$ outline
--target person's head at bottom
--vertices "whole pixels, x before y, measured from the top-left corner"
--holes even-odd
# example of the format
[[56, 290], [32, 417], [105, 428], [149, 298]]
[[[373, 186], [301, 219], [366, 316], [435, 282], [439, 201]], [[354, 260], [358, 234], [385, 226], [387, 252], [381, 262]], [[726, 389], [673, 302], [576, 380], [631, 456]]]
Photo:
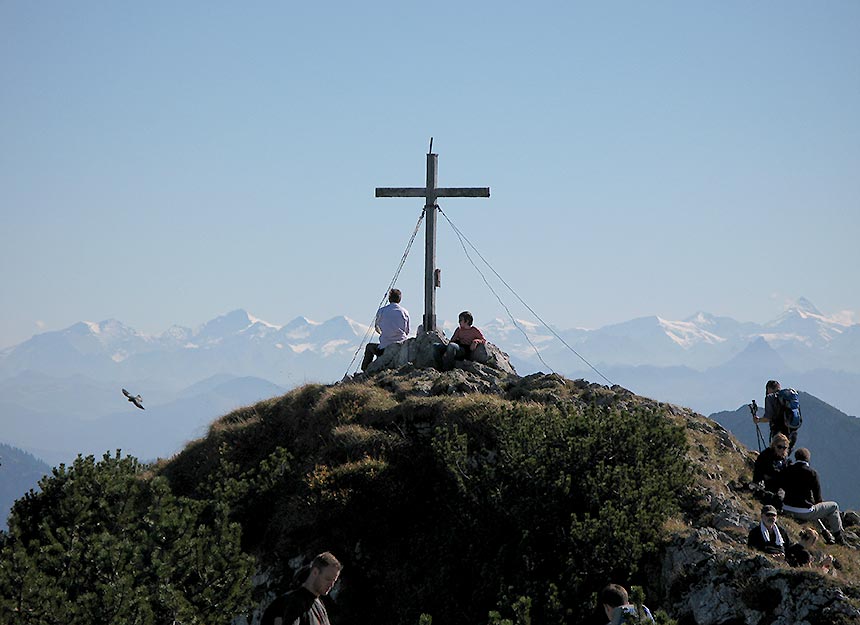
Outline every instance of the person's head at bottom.
[[611, 620], [615, 608], [620, 606], [627, 605], [629, 601], [628, 593], [624, 587], [617, 584], [610, 584], [603, 588], [599, 596], [599, 600], [602, 604], [606, 613], [607, 618]]
[[330, 591], [336, 582], [340, 574], [342, 567], [341, 563], [329, 552], [323, 552], [315, 557], [311, 563], [308, 575], [302, 585], [306, 589], [317, 597], [325, 595]]

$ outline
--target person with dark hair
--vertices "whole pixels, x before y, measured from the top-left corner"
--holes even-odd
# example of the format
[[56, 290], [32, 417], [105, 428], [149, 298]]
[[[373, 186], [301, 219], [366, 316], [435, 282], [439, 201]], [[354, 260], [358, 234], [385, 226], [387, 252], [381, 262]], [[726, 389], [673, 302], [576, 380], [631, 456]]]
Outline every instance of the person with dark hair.
[[341, 563], [328, 551], [316, 556], [308, 566], [300, 568], [295, 579], [301, 586], [278, 597], [267, 607], [262, 616], [260, 625], [330, 625], [328, 614], [320, 597], [328, 594], [337, 580], [342, 569]]
[[458, 317], [458, 327], [454, 332], [448, 344], [444, 349], [441, 370], [452, 370], [455, 360], [471, 359], [472, 354], [479, 345], [487, 342], [479, 328], [473, 327], [473, 315], [468, 311], [462, 311]]
[[645, 605], [638, 606], [630, 603], [628, 594], [625, 588], [617, 584], [609, 584], [600, 591], [598, 601], [602, 606], [609, 621], [607, 625], [620, 625], [626, 623], [654, 623], [654, 619], [649, 609]]
[[809, 464], [811, 453], [806, 447], [795, 450], [795, 463], [780, 472], [778, 482], [785, 492], [783, 507], [784, 512], [801, 521], [809, 521], [822, 520], [832, 534], [835, 542], [839, 544], [845, 544], [842, 522], [838, 504], [834, 501], [823, 501], [818, 474]]
[[770, 439], [772, 440], [776, 434], [781, 433], [785, 435], [789, 441], [788, 451], [791, 452], [795, 445], [797, 440], [797, 430], [791, 430], [786, 421], [783, 407], [777, 395], [781, 388], [780, 382], [773, 380], [769, 380], [766, 384], [765, 411], [763, 417], [752, 416], [754, 423], [760, 423], [762, 422], [769, 423], [770, 429]]
[[760, 524], [752, 528], [748, 535], [748, 546], [768, 554], [780, 557], [785, 557], [786, 549], [791, 543], [785, 529], [779, 527], [776, 522], [778, 513], [774, 505], [766, 505], [762, 507]]
[[406, 341], [410, 330], [410, 321], [408, 311], [400, 305], [402, 294], [399, 289], [392, 288], [388, 294], [389, 304], [379, 309], [375, 318], [375, 331], [380, 334], [379, 343], [368, 343], [365, 348], [365, 352], [361, 368], [365, 372], [373, 359], [382, 355], [385, 349], [389, 345]]
[[762, 451], [755, 461], [751, 488], [755, 488], [757, 498], [765, 504], [772, 504], [778, 509], [782, 507], [782, 500], [777, 479], [780, 472], [792, 462], [788, 458], [789, 438], [781, 433], [777, 433], [771, 440], [770, 446]]

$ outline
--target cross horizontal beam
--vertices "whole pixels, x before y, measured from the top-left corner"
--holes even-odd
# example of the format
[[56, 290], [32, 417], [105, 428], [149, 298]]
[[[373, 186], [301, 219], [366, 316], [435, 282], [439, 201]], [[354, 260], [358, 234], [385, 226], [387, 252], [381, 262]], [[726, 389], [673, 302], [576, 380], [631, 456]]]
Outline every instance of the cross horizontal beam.
[[427, 197], [429, 190], [429, 195], [437, 197], [490, 197], [490, 189], [487, 187], [475, 187], [473, 188], [433, 188], [429, 189], [425, 188], [376, 188], [375, 197]]

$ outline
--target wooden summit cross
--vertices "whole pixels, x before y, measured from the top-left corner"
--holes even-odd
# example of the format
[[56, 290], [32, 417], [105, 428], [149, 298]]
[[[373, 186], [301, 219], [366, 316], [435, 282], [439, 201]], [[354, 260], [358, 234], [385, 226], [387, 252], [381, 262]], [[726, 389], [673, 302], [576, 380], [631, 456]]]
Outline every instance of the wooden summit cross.
[[425, 197], [426, 220], [425, 249], [425, 301], [423, 321], [423, 327], [425, 332], [436, 330], [435, 297], [436, 281], [435, 277], [436, 245], [436, 212], [438, 208], [436, 201], [438, 197], [490, 197], [490, 187], [452, 188], [437, 188], [437, 176], [438, 154], [432, 153], [432, 137], [430, 143], [430, 151], [427, 155], [427, 163], [426, 186], [422, 188], [376, 188], [375, 197]]

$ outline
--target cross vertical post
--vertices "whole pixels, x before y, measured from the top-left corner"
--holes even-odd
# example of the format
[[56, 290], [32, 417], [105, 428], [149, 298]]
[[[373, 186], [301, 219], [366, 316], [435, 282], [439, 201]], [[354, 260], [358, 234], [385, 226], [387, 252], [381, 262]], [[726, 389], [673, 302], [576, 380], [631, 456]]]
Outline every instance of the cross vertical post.
[[450, 188], [441, 188], [437, 187], [438, 169], [438, 154], [427, 153], [427, 163], [426, 184], [424, 188], [376, 188], [375, 197], [424, 197], [426, 225], [425, 238], [425, 280], [424, 291], [425, 299], [424, 306], [423, 327], [425, 332], [436, 331], [435, 291], [436, 253], [436, 236], [437, 198], [442, 197], [490, 197], [490, 187]]
[[425, 303], [423, 321], [424, 331], [432, 331], [436, 329], [436, 316], [435, 312], [436, 296], [435, 278], [436, 260], [436, 225], [437, 209], [435, 192], [437, 185], [438, 154], [427, 153], [427, 159], [425, 217], [426, 221], [425, 242], [425, 274], [424, 297]]

